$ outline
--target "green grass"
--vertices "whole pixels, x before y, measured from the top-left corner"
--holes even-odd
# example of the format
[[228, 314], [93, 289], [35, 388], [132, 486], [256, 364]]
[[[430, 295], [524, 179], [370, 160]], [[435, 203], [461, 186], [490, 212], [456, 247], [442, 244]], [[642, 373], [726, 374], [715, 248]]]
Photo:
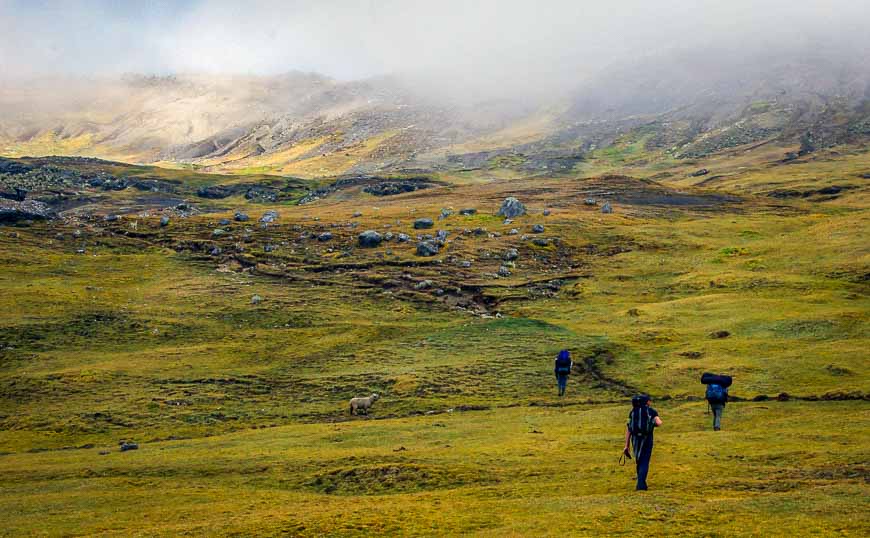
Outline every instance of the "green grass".
[[[460, 185], [377, 201], [377, 211], [353, 200], [281, 207], [281, 220], [270, 229], [231, 223], [227, 237], [213, 239], [211, 230], [230, 209], [157, 225], [157, 218], [131, 216], [115, 224], [80, 221], [83, 238], [73, 238], [74, 221], [0, 228], [0, 533], [4, 535], [251, 535], [652, 535], [867, 535], [868, 396], [870, 377], [865, 368], [870, 330], [868, 219], [862, 196], [847, 196], [836, 205], [755, 197], [713, 210], [614, 203], [613, 216], [582, 205], [586, 180], [559, 177], [498, 182], [464, 178]], [[632, 468], [617, 466], [629, 393], [634, 389], [652, 392], [666, 425], [658, 432], [649, 494], [632, 491]], [[361, 228], [412, 233], [413, 217], [437, 215], [441, 207], [477, 207], [478, 215], [440, 220], [452, 243], [433, 262], [415, 257], [413, 242], [366, 250], [352, 247]], [[787, 392], [792, 401], [741, 401], [728, 404], [724, 432], [710, 432], [699, 377], [703, 371], [729, 372], [736, 378], [732, 394], [745, 400]], [[551, 359], [563, 347], [595, 371], [577, 367], [565, 399], [556, 398]], [[436, 294], [400, 284], [422, 280], [490, 306], [486, 317], [451, 308]], [[526, 230], [540, 221], [558, 242], [541, 249], [518, 237], [463, 234], [463, 229]], [[507, 227], [493, 213], [506, 195], [519, 195], [532, 211]], [[383, 396], [367, 418], [348, 415], [348, 398], [375, 392]], [[521, 252], [509, 278], [491, 279], [509, 246]], [[204, 255], [215, 244], [230, 252], [238, 242], [245, 249], [236, 257], [256, 267], [244, 271], [235, 258]], [[326, 228], [336, 235], [328, 244], [298, 238]], [[359, 229], [343, 226], [355, 209], [363, 211]], [[118, 452], [121, 439], [140, 442], [139, 451]], [[280, 245], [275, 254], [262, 251], [266, 243]], [[461, 270], [457, 260], [474, 260], [471, 268]]]

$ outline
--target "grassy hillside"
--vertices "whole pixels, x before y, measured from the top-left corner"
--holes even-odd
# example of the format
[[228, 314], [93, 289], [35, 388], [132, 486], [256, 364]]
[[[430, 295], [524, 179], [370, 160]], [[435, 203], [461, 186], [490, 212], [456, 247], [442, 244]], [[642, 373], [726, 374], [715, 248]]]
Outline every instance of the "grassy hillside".
[[[237, 195], [217, 203], [197, 200], [208, 213], [181, 214], [168, 207], [128, 213], [114, 222], [83, 214], [53, 221], [0, 228], [0, 518], [2, 534], [222, 534], [595, 535], [863, 535], [867, 533], [868, 397], [870, 382], [866, 367], [870, 328], [868, 216], [864, 186], [856, 175], [866, 164], [856, 152], [795, 165], [819, 175], [819, 186], [848, 180], [856, 186], [826, 200], [800, 196], [771, 197], [764, 182], [781, 184], [788, 168], [757, 159], [733, 181], [696, 187], [676, 173], [662, 183], [620, 176], [583, 177], [583, 173], [505, 180], [468, 176], [448, 185], [382, 198], [350, 190], [308, 205], [253, 202]], [[649, 493], [634, 494], [631, 466], [617, 466], [629, 394], [649, 390], [666, 423], [657, 437]], [[703, 371], [730, 372], [736, 379], [722, 432], [711, 432], [698, 378]], [[416, 256], [416, 240], [360, 249], [355, 238], [364, 229], [407, 235], [448, 230], [447, 243], [435, 257]], [[557, 398], [551, 360], [562, 347], [572, 349], [576, 363], [567, 398]], [[530, 213], [507, 224], [493, 214], [507, 195], [526, 203]], [[374, 392], [382, 395], [369, 417], [350, 417], [347, 400]], [[162, 172], [192, 184], [213, 178], [177, 170]], [[256, 219], [268, 208], [279, 211], [278, 222], [262, 227]], [[218, 224], [237, 210], [248, 211], [251, 221]], [[436, 219], [432, 231], [411, 228], [419, 216]], [[140, 443], [137, 451], [118, 452], [121, 439]], [[816, 187], [809, 172], [798, 188]], [[517, 248], [517, 259], [506, 265], [503, 256]], [[442, 207], [455, 212], [438, 221]], [[600, 212], [606, 200], [615, 212]]]

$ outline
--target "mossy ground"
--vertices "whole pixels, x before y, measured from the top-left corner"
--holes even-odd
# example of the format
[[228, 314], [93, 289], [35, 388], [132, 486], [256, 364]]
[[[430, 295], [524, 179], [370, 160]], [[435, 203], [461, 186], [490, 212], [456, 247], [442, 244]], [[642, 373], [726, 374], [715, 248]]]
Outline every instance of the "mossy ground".
[[[562, 178], [467, 182], [387, 199], [328, 200], [308, 206], [279, 205], [279, 224], [240, 240], [244, 225], [231, 224], [228, 237], [211, 237], [217, 219], [233, 211], [175, 219], [163, 229], [154, 217], [129, 216], [119, 222], [56, 223], [0, 229], [0, 531], [6, 535], [135, 534], [446, 535], [867, 535], [868, 401], [828, 401], [868, 394], [868, 216], [860, 188], [830, 202], [755, 197], [748, 188], [734, 201], [705, 197], [700, 204], [661, 203], [663, 191], [655, 185], [621, 179]], [[631, 467], [618, 467], [628, 390], [650, 390], [666, 423], [657, 435], [649, 493], [634, 493]], [[413, 233], [412, 219], [470, 205], [480, 213], [438, 221], [452, 242], [434, 261], [415, 257], [413, 243], [361, 250], [352, 244], [362, 229]], [[741, 401], [728, 404], [723, 432], [710, 432], [698, 376], [709, 369], [735, 375], [734, 395], [747, 399], [784, 392], [820, 401]], [[489, 310], [484, 317], [456, 309], [436, 294], [386, 283], [424, 280], [447, 290], [462, 286]], [[556, 398], [551, 359], [560, 348], [572, 348], [578, 365], [565, 399]], [[531, 213], [508, 225], [491, 216], [505, 195], [526, 201]], [[368, 417], [349, 417], [347, 399], [374, 391], [383, 395]], [[537, 222], [553, 242], [543, 248], [506, 232], [516, 226], [526, 233]], [[612, 216], [582, 203], [590, 192], [616, 192]], [[505, 248], [521, 252], [510, 277], [492, 279]], [[210, 257], [192, 243], [231, 249], [242, 241], [246, 249], [234, 256]], [[336, 233], [329, 245], [298, 237], [324, 229]], [[255, 213], [270, 207], [234, 199], [228, 202]], [[120, 439], [141, 443], [138, 451], [118, 452]], [[502, 236], [462, 232], [479, 226]], [[845, 157], [846, 174], [862, 166]], [[475, 260], [470, 270], [448, 260]], [[265, 254], [267, 242], [281, 248]]]

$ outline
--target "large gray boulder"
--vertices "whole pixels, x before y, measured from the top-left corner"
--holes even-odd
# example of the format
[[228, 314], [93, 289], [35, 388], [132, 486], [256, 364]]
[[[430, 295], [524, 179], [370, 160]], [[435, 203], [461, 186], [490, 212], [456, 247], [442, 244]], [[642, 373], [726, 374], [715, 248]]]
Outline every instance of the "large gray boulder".
[[368, 230], [359, 234], [358, 239], [358, 243], [360, 247], [367, 248], [371, 248], [379, 246], [383, 240], [383, 236], [379, 233], [373, 230]]
[[421, 241], [417, 246], [417, 255], [420, 256], [428, 257], [437, 255], [439, 251], [439, 245], [433, 241]]
[[526, 214], [527, 211], [525, 206], [519, 200], [514, 197], [508, 197], [503, 202], [497, 214], [506, 218], [514, 218]]
[[419, 218], [414, 221], [413, 225], [414, 229], [424, 229], [433, 228], [434, 224], [433, 220], [428, 218]]
[[5, 199], [0, 198], [0, 223], [11, 223], [28, 220], [44, 220], [53, 219], [56, 215], [54, 211], [45, 203], [35, 200], [29, 200], [21, 201]]

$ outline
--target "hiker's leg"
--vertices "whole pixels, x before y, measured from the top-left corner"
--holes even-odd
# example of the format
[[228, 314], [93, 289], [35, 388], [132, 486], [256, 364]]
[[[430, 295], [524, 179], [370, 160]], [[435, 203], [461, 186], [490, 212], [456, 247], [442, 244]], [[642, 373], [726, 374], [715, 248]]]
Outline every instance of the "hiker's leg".
[[651, 457], [653, 441], [651, 438], [645, 438], [640, 445], [640, 449], [636, 451], [637, 473], [637, 490], [647, 490], [647, 479]]
[[713, 413], [713, 424], [714, 430], [719, 430], [721, 427], [721, 419], [724, 408], [725, 407], [721, 405], [717, 405], [712, 407]]
[[559, 392], [560, 396], [565, 394], [568, 376], [563, 374], [562, 373], [559, 377], [558, 381], [559, 387]]

